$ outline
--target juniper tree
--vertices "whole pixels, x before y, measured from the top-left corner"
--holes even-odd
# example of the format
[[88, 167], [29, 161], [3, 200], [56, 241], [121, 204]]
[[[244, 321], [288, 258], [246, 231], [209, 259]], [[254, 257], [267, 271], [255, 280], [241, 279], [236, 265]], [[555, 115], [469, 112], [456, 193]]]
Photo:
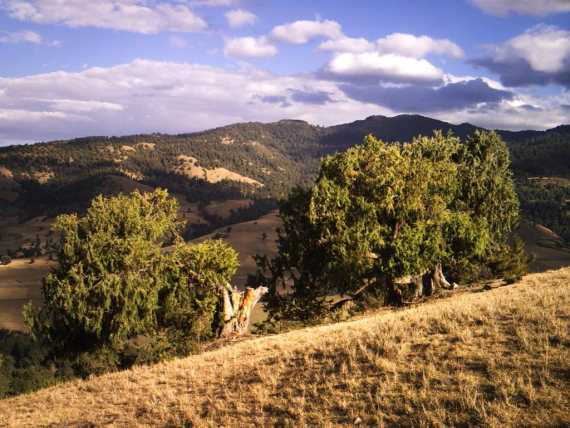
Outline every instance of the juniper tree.
[[[435, 287], [445, 282], [441, 264], [467, 264], [486, 257], [494, 243], [504, 242], [515, 223], [518, 215], [518, 205], [508, 165], [508, 153], [503, 142], [493, 133], [477, 133], [463, 145], [454, 136], [437, 133], [431, 138], [417, 138], [411, 143], [386, 144], [369, 136], [362, 145], [323, 159], [315, 185], [301, 199], [298, 192], [280, 206], [285, 227], [279, 235], [279, 254], [272, 262], [263, 261], [267, 271], [274, 270], [273, 278], [283, 277], [281, 271], [297, 272], [290, 301], [308, 299], [336, 292], [354, 294], [369, 286], [385, 295], [387, 303], [398, 303], [402, 299], [395, 285], [396, 279], [406, 276], [427, 274], [427, 283], [415, 293], [431, 293]], [[308, 276], [317, 286], [296, 279]], [[285, 296], [279, 296], [274, 300], [288, 304]]]
[[[53, 228], [64, 233], [58, 254], [59, 266], [44, 278], [42, 287], [45, 303], [38, 311], [29, 304], [25, 310], [26, 320], [35, 336], [48, 342], [59, 355], [78, 355], [101, 352], [113, 360], [124, 347], [127, 340], [142, 334], [152, 337], [162, 335], [175, 340], [192, 337], [196, 340], [202, 340], [221, 333], [227, 318], [223, 300], [230, 291], [236, 293], [234, 300], [238, 306], [240, 293], [228, 284], [237, 267], [237, 253], [221, 241], [207, 241], [198, 245], [186, 245], [177, 234], [181, 223], [176, 221], [178, 205], [176, 200], [170, 198], [165, 190], [157, 190], [152, 193], [134, 193], [110, 198], [96, 197], [83, 217], [75, 214], [58, 216]], [[175, 242], [171, 249], [162, 248], [166, 242]]]

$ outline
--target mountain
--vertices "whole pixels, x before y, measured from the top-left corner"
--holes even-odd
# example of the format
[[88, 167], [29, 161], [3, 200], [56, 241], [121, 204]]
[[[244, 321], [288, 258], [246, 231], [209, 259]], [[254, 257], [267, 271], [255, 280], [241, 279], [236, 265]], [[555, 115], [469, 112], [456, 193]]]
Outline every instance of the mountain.
[[[99, 136], [0, 148], [0, 233], [15, 220], [22, 222], [41, 216], [53, 217], [62, 212], [81, 211], [95, 195], [101, 193], [110, 195], [138, 188], [165, 187], [188, 204], [198, 204], [197, 213], [204, 221], [186, 233], [189, 238], [231, 222], [258, 217], [276, 207], [269, 199], [284, 196], [294, 185], [309, 185], [314, 178], [320, 157], [360, 144], [367, 133], [385, 141], [409, 141], [416, 135], [432, 135], [434, 130], [450, 131], [463, 139], [478, 128], [470, 124], [455, 125], [418, 115], [401, 115], [395, 117], [375, 116], [349, 123], [328, 127], [315, 126], [299, 120], [284, 120], [273, 123], [240, 123], [200, 132], [173, 135], [151, 134], [116, 137]], [[520, 177], [543, 176], [570, 177], [570, 126], [566, 125], [546, 131], [498, 131], [509, 144], [513, 155], [513, 170]], [[233, 217], [224, 220], [201, 211], [210, 201], [249, 200], [252, 206], [233, 211]], [[0, 238], [0, 255], [4, 249]]]

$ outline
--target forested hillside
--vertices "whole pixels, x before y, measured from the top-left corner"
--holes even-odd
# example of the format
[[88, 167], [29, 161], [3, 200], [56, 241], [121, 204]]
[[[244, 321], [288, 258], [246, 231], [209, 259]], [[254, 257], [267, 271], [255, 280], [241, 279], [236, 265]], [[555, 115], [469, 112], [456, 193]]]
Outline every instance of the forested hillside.
[[[100, 193], [115, 194], [123, 190], [112, 177], [120, 176], [140, 186], [162, 187], [191, 203], [206, 204], [212, 200], [247, 199], [255, 202], [251, 212], [235, 216], [224, 224], [263, 215], [275, 206], [267, 200], [282, 197], [293, 187], [308, 185], [313, 181], [319, 158], [361, 143], [366, 135], [371, 134], [382, 141], [409, 141], [417, 135], [432, 135], [434, 130], [450, 131], [463, 140], [477, 129], [471, 124], [454, 125], [418, 115], [402, 115], [394, 117], [374, 116], [354, 122], [325, 128], [294, 120], [284, 120], [274, 123], [241, 123], [196, 133], [174, 135], [154, 134], [113, 137], [99, 136], [0, 148], [0, 211], [3, 218], [17, 216], [21, 222], [36, 217], [83, 210], [94, 196]], [[561, 126], [548, 131], [498, 132], [509, 146], [524, 216], [553, 228], [566, 239], [570, 240], [570, 229], [566, 224], [566, 200], [570, 198], [570, 191], [563, 180], [544, 180], [543, 177], [570, 178], [570, 126]], [[203, 230], [198, 227], [187, 235], [195, 236]]]

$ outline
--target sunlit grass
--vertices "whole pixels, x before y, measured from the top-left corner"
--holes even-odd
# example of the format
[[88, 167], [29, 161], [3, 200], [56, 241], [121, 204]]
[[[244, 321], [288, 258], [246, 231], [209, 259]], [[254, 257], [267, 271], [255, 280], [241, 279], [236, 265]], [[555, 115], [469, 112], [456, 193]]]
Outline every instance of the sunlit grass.
[[381, 311], [371, 317], [242, 342], [196, 356], [68, 384], [0, 402], [0, 426], [98, 426], [290, 427], [392, 426], [397, 427], [570, 427], [570, 268], [558, 271], [530, 275], [521, 283], [484, 292], [464, 291], [451, 297], [396, 311]]

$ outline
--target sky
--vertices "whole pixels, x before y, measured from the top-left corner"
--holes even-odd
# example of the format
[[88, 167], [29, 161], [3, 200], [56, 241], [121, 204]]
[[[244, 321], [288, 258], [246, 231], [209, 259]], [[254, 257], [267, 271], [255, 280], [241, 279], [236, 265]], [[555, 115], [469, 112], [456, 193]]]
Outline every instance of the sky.
[[115, 136], [146, 133], [180, 133], [197, 131], [240, 122], [270, 122], [286, 119], [300, 119], [316, 125], [326, 126], [360, 120], [372, 115], [420, 114], [457, 124], [467, 122], [483, 127], [514, 130], [546, 129], [570, 122], [570, 0], [116, 0], [0, 0], [0, 145], [39, 142], [95, 135]]

